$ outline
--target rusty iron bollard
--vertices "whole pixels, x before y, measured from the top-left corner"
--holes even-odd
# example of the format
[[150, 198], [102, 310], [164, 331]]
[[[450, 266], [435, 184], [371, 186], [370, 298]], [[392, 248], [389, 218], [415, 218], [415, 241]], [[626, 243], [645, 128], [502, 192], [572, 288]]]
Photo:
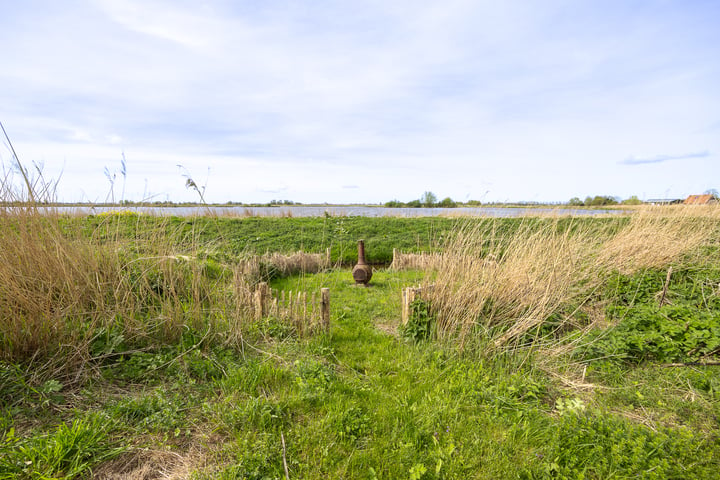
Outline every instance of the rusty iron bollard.
[[365, 256], [364, 241], [359, 239], [358, 244], [358, 261], [352, 271], [352, 273], [356, 286], [367, 286], [372, 276], [372, 268], [365, 262]]

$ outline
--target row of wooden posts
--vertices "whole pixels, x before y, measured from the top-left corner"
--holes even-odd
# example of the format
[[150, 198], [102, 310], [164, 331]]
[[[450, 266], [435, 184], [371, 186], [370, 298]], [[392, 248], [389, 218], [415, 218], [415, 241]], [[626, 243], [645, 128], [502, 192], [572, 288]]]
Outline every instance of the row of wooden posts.
[[[257, 287], [253, 295], [253, 304], [252, 308], [254, 319], [259, 320], [268, 316], [274, 317], [294, 323], [299, 332], [303, 333], [317, 329], [328, 332], [330, 320], [330, 293], [329, 288], [321, 288], [319, 299], [314, 291], [309, 296], [307, 292], [278, 291], [272, 290], [266, 282], [261, 282]], [[402, 324], [406, 324], [412, 314], [412, 303], [422, 295], [424, 289], [420, 287], [410, 287], [402, 289], [402, 299], [401, 318]]]
[[314, 291], [308, 296], [308, 292], [299, 292], [295, 293], [283, 291], [278, 292], [271, 289], [266, 282], [261, 282], [257, 287], [253, 295], [253, 315], [256, 321], [269, 316], [294, 323], [299, 333], [305, 333], [316, 330], [329, 331], [330, 313], [330, 293], [329, 288], [321, 288], [319, 298]]

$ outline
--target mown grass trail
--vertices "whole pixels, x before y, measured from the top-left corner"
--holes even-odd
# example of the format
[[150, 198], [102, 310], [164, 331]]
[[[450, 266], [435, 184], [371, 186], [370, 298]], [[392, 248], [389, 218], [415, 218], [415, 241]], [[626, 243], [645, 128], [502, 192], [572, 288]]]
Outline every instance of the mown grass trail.
[[[516, 420], [525, 415], [541, 416], [540, 388], [530, 372], [516, 372], [497, 384], [495, 377], [500, 373], [477, 362], [464, 361], [431, 344], [416, 344], [399, 337], [400, 289], [415, 280], [416, 275], [381, 271], [374, 274], [371, 288], [353, 287], [348, 271], [277, 282], [276, 287], [310, 290], [329, 285], [332, 293], [333, 325], [330, 337], [313, 341], [321, 344], [314, 355], [296, 361], [302, 378], [301, 389], [312, 389], [318, 403], [308, 402], [305, 406], [314, 409], [313, 415], [300, 415], [298, 424], [288, 425], [285, 435], [289, 444], [304, 447], [297, 452], [306, 460], [297, 462], [297, 476], [305, 478], [326, 475], [330, 478], [449, 478], [498, 478], [523, 469], [531, 471], [543, 463], [535, 455], [542, 442], [538, 435], [518, 427]], [[491, 391], [509, 395], [489, 406], [483, 398]], [[516, 401], [522, 398], [531, 402], [518, 410]], [[527, 390], [513, 397], [514, 388]], [[541, 422], [532, 429], [543, 428]]]

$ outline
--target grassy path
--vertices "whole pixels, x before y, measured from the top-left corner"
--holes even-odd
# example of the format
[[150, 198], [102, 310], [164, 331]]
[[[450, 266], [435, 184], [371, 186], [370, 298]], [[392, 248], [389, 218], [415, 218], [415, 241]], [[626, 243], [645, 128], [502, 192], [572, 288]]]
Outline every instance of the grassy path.
[[[299, 462], [297, 476], [307, 478], [464, 478], [501, 478], [541, 463], [536, 455], [543, 443], [538, 436], [546, 432], [532, 432], [524, 428], [523, 417], [540, 417], [539, 385], [529, 372], [517, 372], [498, 382], [498, 372], [484, 367], [482, 363], [465, 361], [429, 344], [415, 344], [397, 336], [401, 288], [416, 280], [413, 276], [380, 271], [375, 274], [371, 288], [355, 288], [348, 271], [279, 282], [282, 288], [311, 290], [325, 286], [331, 286], [333, 325], [331, 337], [310, 342], [309, 351], [317, 352], [312, 358], [299, 360], [300, 375], [316, 393], [318, 402], [312, 405], [313, 413], [290, 427], [286, 436], [303, 446], [306, 462]], [[546, 422], [533, 423], [533, 429], [544, 429]]]

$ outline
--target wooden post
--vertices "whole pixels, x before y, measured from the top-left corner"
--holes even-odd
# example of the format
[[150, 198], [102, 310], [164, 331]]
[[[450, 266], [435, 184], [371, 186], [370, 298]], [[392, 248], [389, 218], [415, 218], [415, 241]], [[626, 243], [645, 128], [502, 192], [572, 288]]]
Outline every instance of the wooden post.
[[330, 292], [329, 288], [321, 288], [321, 312], [322, 324], [324, 329], [326, 333], [329, 332], [330, 318]]
[[329, 268], [331, 264], [331, 250], [328, 246], [328, 248], [326, 248], [326, 253], [325, 268]]
[[420, 291], [420, 288], [409, 287], [402, 290], [402, 304], [401, 321], [403, 325], [407, 324], [411, 315], [411, 305], [415, 300]]
[[403, 288], [401, 291], [401, 324], [405, 325], [407, 322], [407, 288]]
[[402, 310], [400, 315], [400, 319], [403, 325], [407, 325], [407, 323], [412, 315], [412, 304], [418, 296], [422, 290], [420, 287], [410, 287], [402, 289]]
[[294, 319], [293, 310], [294, 312], [293, 297], [293, 293], [291, 290], [288, 292], [287, 301], [287, 308], [288, 316], [287, 318], [291, 323]]
[[267, 283], [261, 282], [258, 286], [254, 294], [254, 312], [255, 320], [261, 320], [265, 315], [266, 311], [266, 307]]
[[395, 248], [393, 248], [393, 254], [391, 266], [391, 270], [398, 270], [396, 261], [397, 255], [397, 249]]

